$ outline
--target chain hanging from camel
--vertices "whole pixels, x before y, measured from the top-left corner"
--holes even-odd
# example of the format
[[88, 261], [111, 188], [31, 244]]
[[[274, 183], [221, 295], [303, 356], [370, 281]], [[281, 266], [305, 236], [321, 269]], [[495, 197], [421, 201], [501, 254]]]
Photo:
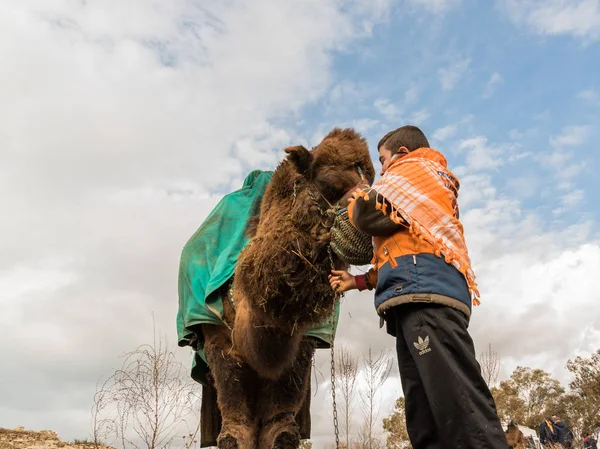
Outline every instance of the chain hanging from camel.
[[[336, 395], [336, 386], [335, 355], [334, 344], [336, 323], [335, 322], [335, 313], [333, 313], [331, 317], [332, 322], [330, 343], [331, 353], [331, 377], [332, 397], [333, 415], [333, 419], [335, 438], [335, 448], [340, 449], [339, 442], [340, 442], [339, 435], [339, 426], [337, 410]], [[332, 269], [335, 269], [331, 245], [328, 251]], [[335, 296], [334, 304], [340, 301], [342, 295], [336, 291]]]

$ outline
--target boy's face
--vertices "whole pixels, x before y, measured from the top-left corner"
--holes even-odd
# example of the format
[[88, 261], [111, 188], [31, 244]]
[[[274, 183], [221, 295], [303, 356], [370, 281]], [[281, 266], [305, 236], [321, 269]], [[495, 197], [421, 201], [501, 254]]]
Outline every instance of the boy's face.
[[402, 157], [410, 152], [406, 147], [400, 147], [396, 153], [392, 155], [392, 151], [388, 149], [384, 144], [379, 149], [379, 160], [382, 166], [382, 169], [380, 173], [381, 176], [386, 172], [389, 166], [392, 161], [401, 157]]
[[384, 174], [388, 167], [391, 159], [392, 155], [391, 151], [386, 148], [385, 146], [381, 146], [379, 149], [379, 160], [382, 166], [382, 169], [380, 173], [381, 177]]

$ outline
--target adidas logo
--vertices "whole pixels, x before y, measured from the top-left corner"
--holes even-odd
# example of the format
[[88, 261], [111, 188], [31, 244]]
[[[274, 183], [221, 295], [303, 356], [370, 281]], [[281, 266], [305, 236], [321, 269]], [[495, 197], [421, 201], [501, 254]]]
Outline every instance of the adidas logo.
[[418, 341], [413, 343], [416, 349], [419, 350], [419, 354], [420, 356], [425, 354], [429, 352], [431, 352], [431, 348], [429, 348], [429, 336], [426, 336], [423, 340], [419, 335], [418, 340]]

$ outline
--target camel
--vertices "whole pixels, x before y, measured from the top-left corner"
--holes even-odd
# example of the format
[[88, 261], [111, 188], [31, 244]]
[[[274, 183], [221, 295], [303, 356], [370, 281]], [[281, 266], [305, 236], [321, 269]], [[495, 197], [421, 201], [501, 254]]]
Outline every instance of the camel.
[[332, 207], [362, 180], [373, 183], [374, 171], [366, 141], [354, 130], [336, 128], [327, 135], [320, 144], [310, 151], [302, 146], [286, 147], [287, 156], [277, 167], [262, 199], [259, 215], [249, 223], [247, 231], [252, 238], [239, 255], [232, 282], [222, 291], [225, 326], [203, 324], [204, 348], [217, 394], [217, 402], [222, 418], [222, 426], [217, 442], [218, 449], [294, 449], [299, 446], [300, 438], [296, 417], [308, 393], [311, 363], [315, 347], [314, 341], [306, 337], [307, 328], [331, 317], [338, 298], [329, 285], [328, 276], [332, 268], [347, 268], [348, 264], [331, 251]]
[[509, 447], [509, 448], [514, 449], [525, 449], [526, 445], [525, 438], [523, 432], [519, 428], [517, 424], [511, 421], [509, 424], [505, 433]]

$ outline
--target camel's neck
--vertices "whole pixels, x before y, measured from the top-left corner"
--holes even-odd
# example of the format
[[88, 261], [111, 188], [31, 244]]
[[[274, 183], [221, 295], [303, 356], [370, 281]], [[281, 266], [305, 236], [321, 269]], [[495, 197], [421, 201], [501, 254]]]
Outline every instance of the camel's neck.
[[272, 378], [277, 378], [292, 364], [306, 330], [305, 326], [296, 328], [282, 320], [276, 321], [271, 318], [259, 308], [252, 307], [244, 301], [236, 313], [234, 332], [233, 334], [234, 346], [237, 351], [244, 355], [245, 360], [259, 372], [263, 377]]

